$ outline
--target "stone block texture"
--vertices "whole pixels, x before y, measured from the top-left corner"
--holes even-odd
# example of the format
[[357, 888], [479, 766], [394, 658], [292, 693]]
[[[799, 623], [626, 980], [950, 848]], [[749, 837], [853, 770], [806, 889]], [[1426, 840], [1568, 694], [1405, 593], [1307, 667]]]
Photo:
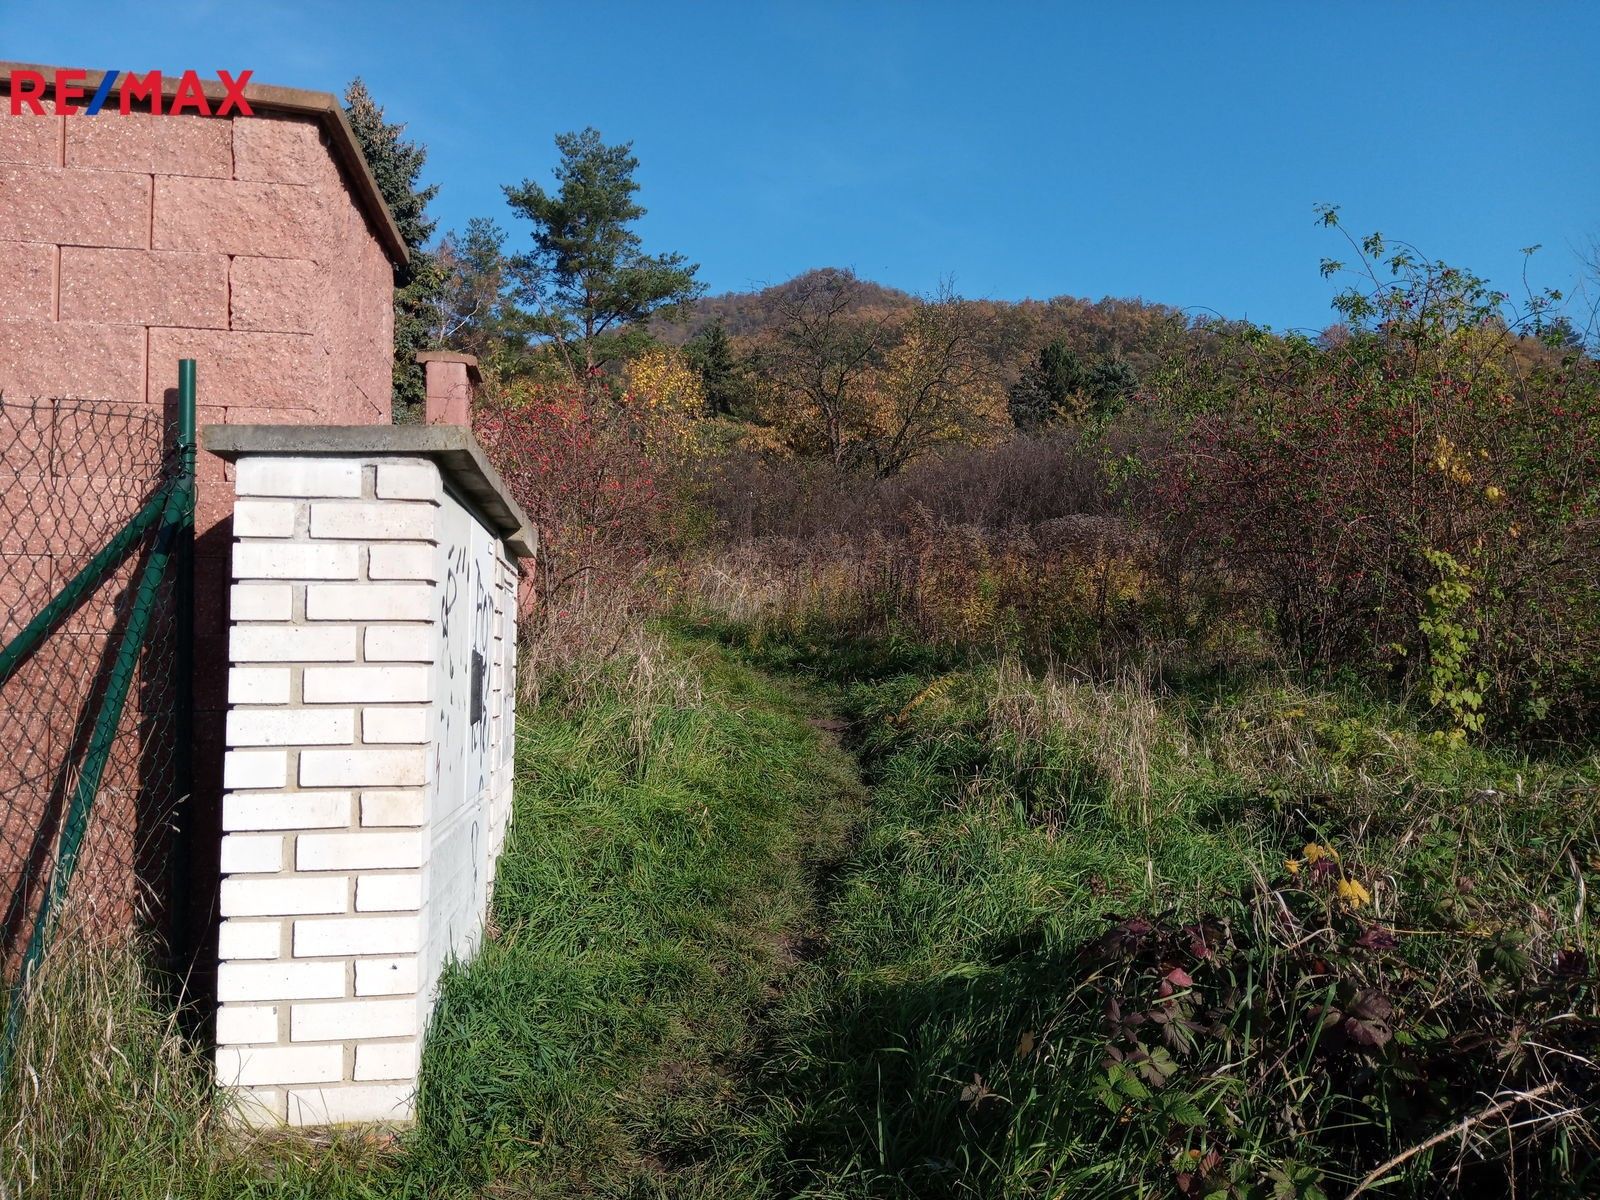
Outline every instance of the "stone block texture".
[[[178, 358], [197, 358], [201, 401], [208, 423], [386, 423], [391, 419], [392, 262], [314, 117], [261, 112], [251, 117], [166, 117], [108, 112], [96, 117], [0, 116], [0, 283], [9, 299], [0, 321], [0, 396], [164, 406], [175, 384]], [[226, 514], [231, 497], [221, 470], [202, 485], [203, 532]], [[206, 503], [207, 483], [221, 502]]]
[[[502, 544], [443, 488], [438, 468], [426, 459], [246, 456], [237, 463], [228, 646], [227, 787], [223, 812], [216, 1066], [220, 1084], [235, 1091], [247, 1120], [301, 1125], [410, 1119], [420, 1051], [442, 967], [476, 949], [510, 813], [517, 573]], [[294, 169], [304, 155], [287, 141], [260, 145], [252, 169], [265, 177]]]

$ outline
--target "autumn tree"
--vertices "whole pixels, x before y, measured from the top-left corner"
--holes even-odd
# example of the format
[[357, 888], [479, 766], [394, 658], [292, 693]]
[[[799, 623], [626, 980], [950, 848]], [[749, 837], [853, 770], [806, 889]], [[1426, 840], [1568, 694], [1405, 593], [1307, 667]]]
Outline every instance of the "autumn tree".
[[629, 361], [625, 370], [624, 407], [638, 442], [654, 455], [668, 452], [681, 457], [693, 449], [695, 423], [705, 413], [706, 399], [701, 377], [684, 351], [659, 344], [644, 351]]
[[646, 255], [634, 226], [647, 210], [636, 201], [638, 160], [627, 143], [607, 146], [595, 129], [556, 136], [560, 160], [554, 172], [558, 190], [551, 192], [532, 179], [503, 189], [513, 211], [533, 224], [533, 249], [514, 258], [519, 297], [533, 312], [536, 331], [550, 341], [577, 382], [591, 389], [605, 365], [647, 345], [650, 337], [643, 324], [654, 314], [691, 300], [703, 291], [695, 276], [698, 267], [677, 253]]
[[1004, 395], [998, 384], [996, 367], [988, 352], [990, 318], [982, 309], [946, 290], [934, 298], [919, 301], [886, 354], [884, 364], [868, 394], [867, 449], [875, 473], [881, 478], [897, 473], [913, 461], [947, 445], [976, 443], [988, 439], [1005, 421]]
[[861, 310], [862, 284], [851, 270], [830, 269], [808, 273], [779, 295], [775, 325], [764, 345], [761, 358], [769, 419], [783, 429], [793, 449], [821, 455], [841, 467], [858, 465], [868, 396], [883, 353], [891, 339], [890, 323], [882, 313]]
[[390, 121], [359, 77], [346, 88], [343, 109], [409, 253], [409, 263], [395, 270], [394, 323], [395, 355], [392, 376], [392, 398], [395, 420], [401, 420], [421, 406], [425, 392], [421, 366], [415, 362], [416, 353], [429, 347], [433, 310], [441, 279], [436, 259], [424, 249], [437, 224], [427, 216], [426, 209], [439, 190], [437, 184], [419, 185], [427, 154], [426, 147], [404, 137], [405, 124]]

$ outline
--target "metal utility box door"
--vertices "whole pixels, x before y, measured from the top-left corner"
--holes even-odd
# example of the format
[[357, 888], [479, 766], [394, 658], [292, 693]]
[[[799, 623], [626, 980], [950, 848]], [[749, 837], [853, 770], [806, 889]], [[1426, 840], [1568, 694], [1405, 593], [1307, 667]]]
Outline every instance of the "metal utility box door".
[[435, 728], [432, 744], [436, 756], [430, 846], [423, 887], [430, 902], [424, 961], [435, 968], [450, 958], [470, 958], [488, 903], [491, 868], [503, 841], [509, 812], [512, 746], [503, 734], [509, 732], [513, 718], [515, 615], [502, 583], [506, 567], [501, 538], [486, 528], [457, 497], [447, 490], [440, 510], [438, 651], [434, 664]]

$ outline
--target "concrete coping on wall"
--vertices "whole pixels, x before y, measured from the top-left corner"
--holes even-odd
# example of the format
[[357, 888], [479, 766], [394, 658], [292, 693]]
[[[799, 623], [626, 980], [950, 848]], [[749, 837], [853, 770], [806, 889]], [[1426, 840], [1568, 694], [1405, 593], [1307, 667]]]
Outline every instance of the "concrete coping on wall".
[[372, 456], [421, 457], [434, 461], [444, 476], [506, 545], [512, 557], [527, 559], [536, 556], [537, 538], [533, 526], [469, 429], [462, 426], [439, 425], [423, 426], [208, 425], [201, 430], [204, 449], [230, 462], [246, 456], [316, 457], [321, 456]]
[[475, 355], [446, 351], [423, 351], [414, 356], [416, 362], [425, 366], [431, 362], [457, 364], [464, 366], [468, 377], [474, 385], [480, 384], [482, 379], [478, 361]]

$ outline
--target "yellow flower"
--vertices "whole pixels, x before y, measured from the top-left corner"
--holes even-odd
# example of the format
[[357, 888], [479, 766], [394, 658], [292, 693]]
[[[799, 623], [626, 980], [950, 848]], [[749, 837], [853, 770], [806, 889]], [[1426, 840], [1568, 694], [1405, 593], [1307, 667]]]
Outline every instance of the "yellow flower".
[[1332, 847], [1313, 842], [1307, 844], [1302, 851], [1302, 855], [1306, 862], [1313, 865], [1325, 858], [1335, 862], [1339, 862], [1339, 853]]
[[1496, 503], [1503, 499], [1505, 494], [1502, 489], [1495, 485], [1491, 485], [1485, 488], [1484, 493], [1485, 497], [1490, 501]]
[[1300, 861], [1295, 859], [1287, 859], [1284, 863], [1285, 869], [1292, 875], [1298, 875], [1302, 865]]
[[1348, 879], [1342, 879], [1338, 882], [1337, 889], [1340, 900], [1353, 910], [1371, 902], [1371, 894], [1360, 882]]

